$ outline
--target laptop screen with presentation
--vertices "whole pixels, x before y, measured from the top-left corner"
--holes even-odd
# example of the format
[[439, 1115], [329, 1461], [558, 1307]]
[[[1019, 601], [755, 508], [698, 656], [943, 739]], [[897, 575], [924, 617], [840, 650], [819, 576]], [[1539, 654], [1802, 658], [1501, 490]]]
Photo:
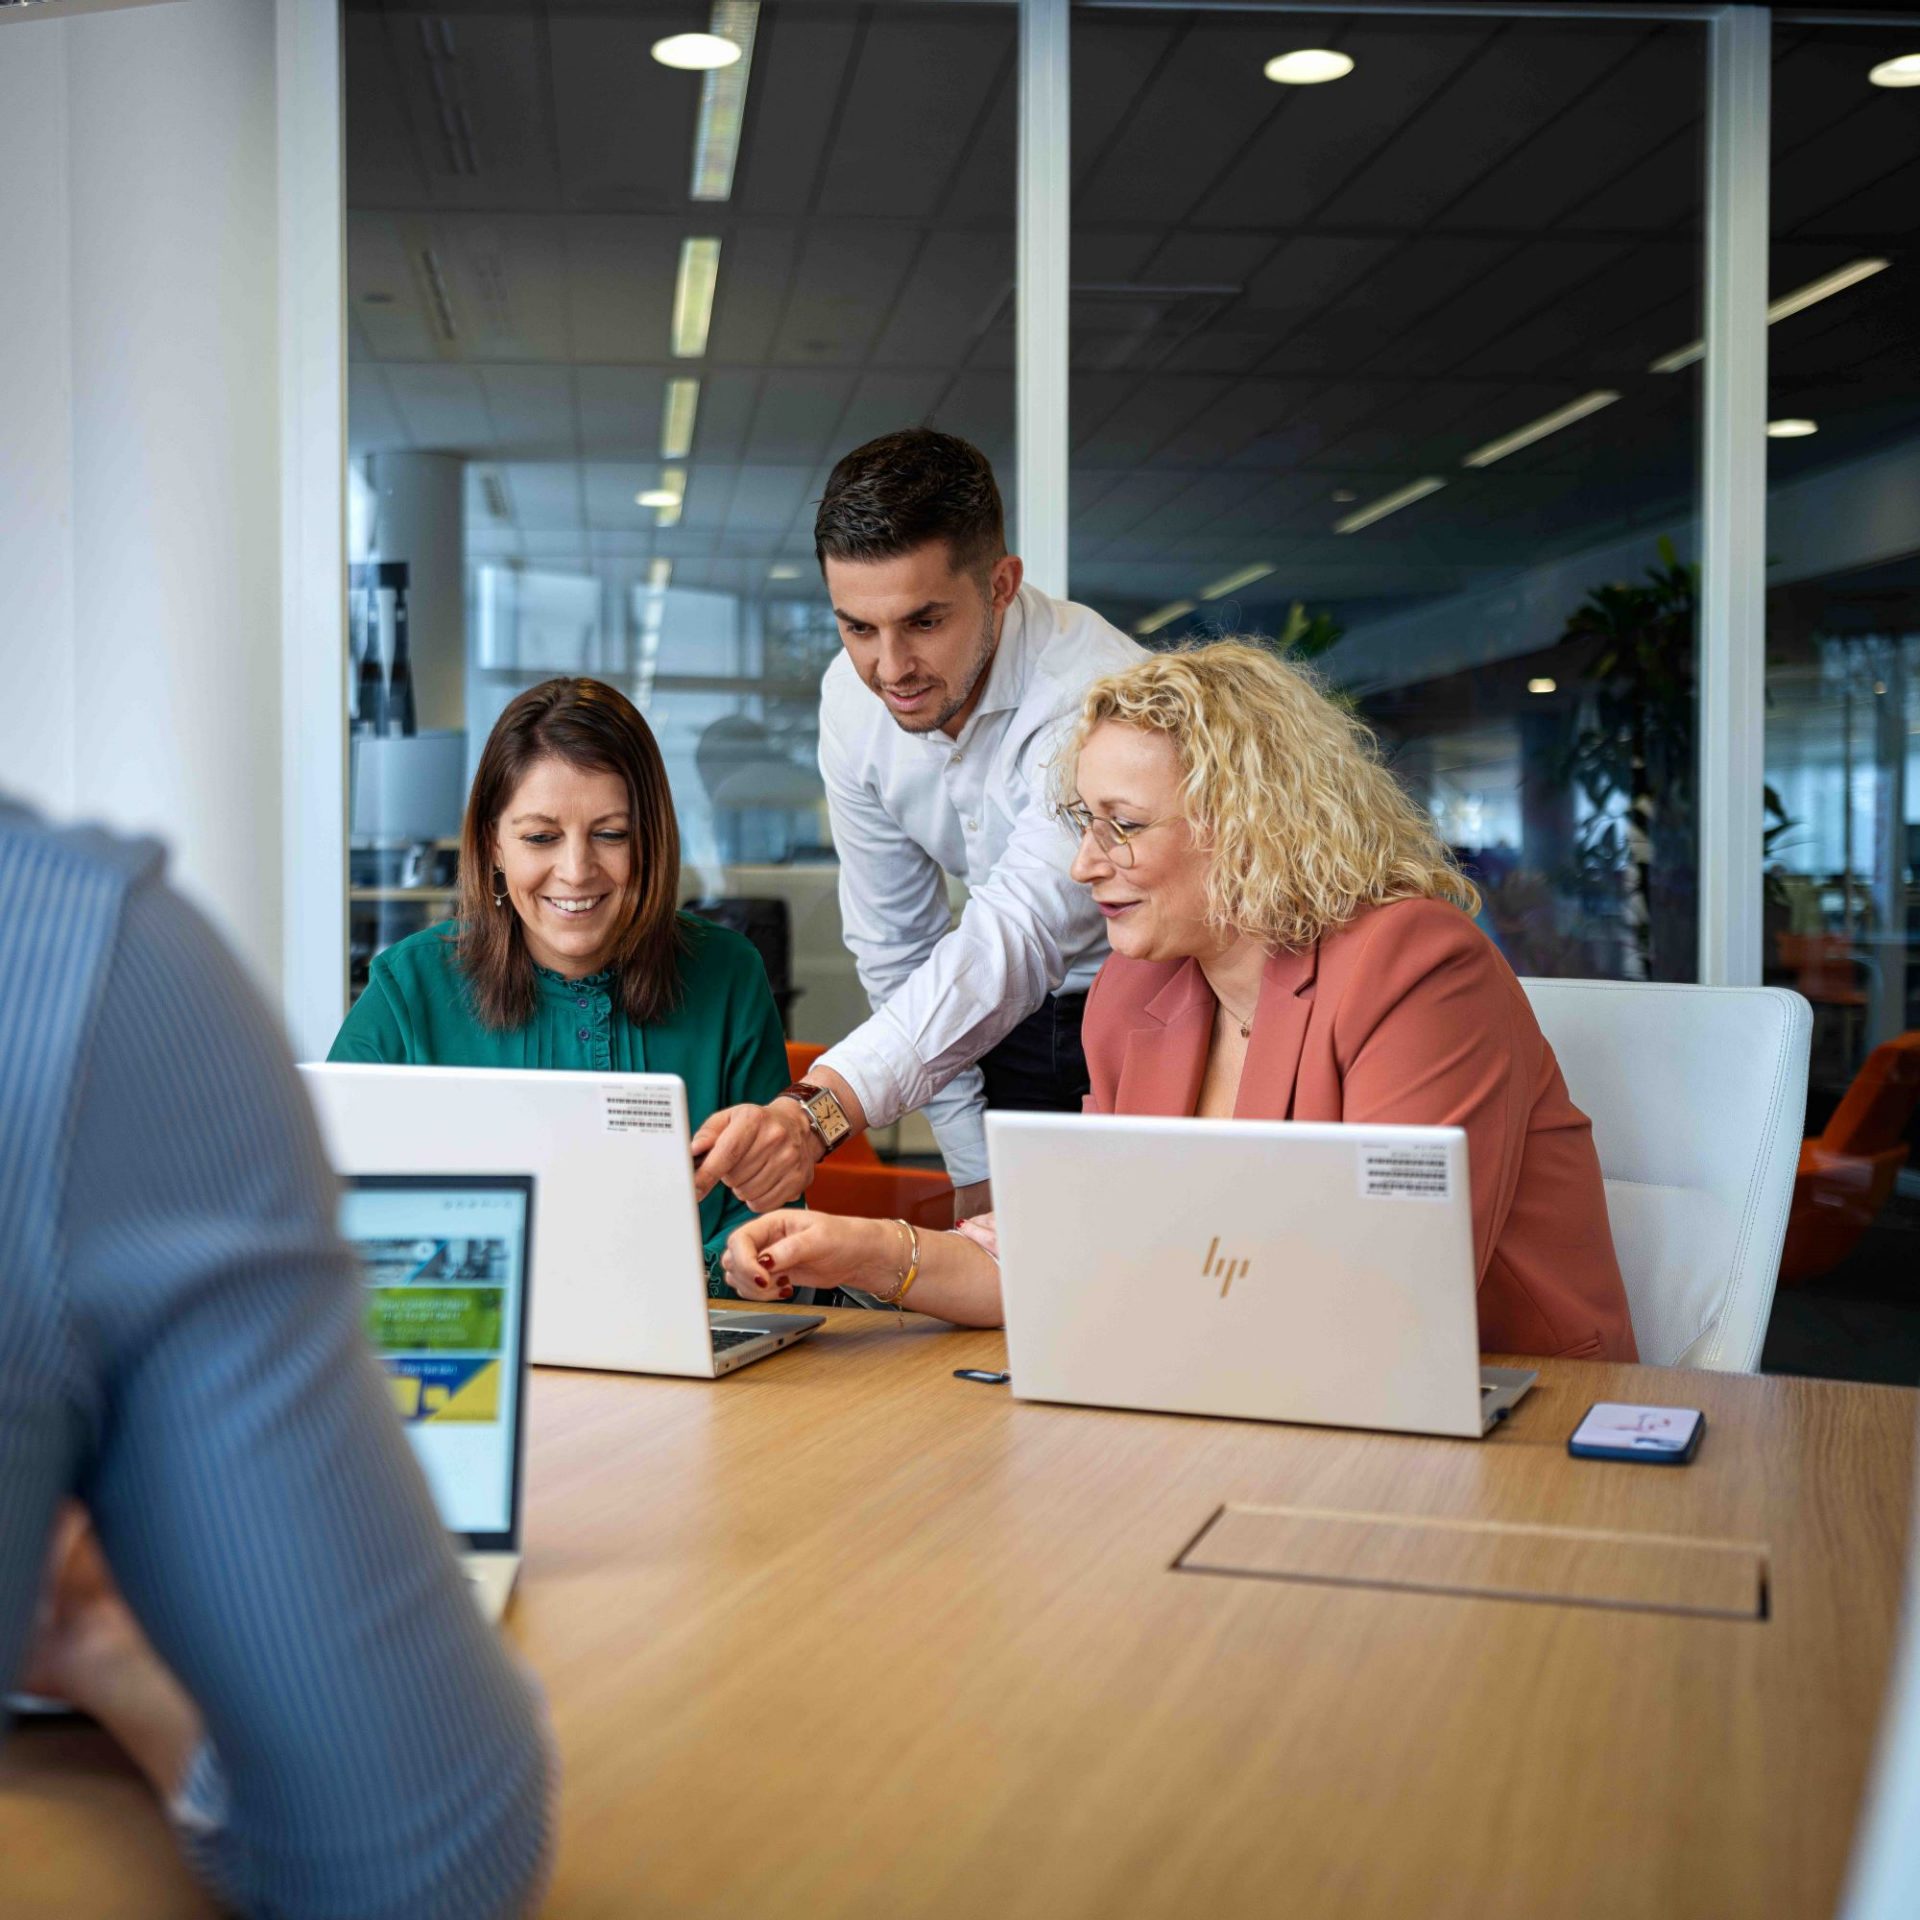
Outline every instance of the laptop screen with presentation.
[[340, 1229], [360, 1257], [366, 1284], [366, 1330], [388, 1373], [394, 1402], [448, 1531], [477, 1551], [518, 1550], [533, 1180], [525, 1176], [420, 1175], [351, 1175], [343, 1185]]

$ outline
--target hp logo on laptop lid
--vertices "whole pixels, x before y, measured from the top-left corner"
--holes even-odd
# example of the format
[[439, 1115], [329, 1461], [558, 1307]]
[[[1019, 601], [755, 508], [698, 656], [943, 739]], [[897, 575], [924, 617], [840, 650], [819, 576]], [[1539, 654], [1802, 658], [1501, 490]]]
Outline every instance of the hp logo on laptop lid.
[[1210, 1278], [1216, 1274], [1223, 1276], [1219, 1297], [1224, 1300], [1234, 1281], [1246, 1275], [1249, 1270], [1250, 1260], [1243, 1258], [1236, 1260], [1218, 1257], [1219, 1239], [1216, 1235], [1211, 1241], [1203, 1268], [1203, 1275]]

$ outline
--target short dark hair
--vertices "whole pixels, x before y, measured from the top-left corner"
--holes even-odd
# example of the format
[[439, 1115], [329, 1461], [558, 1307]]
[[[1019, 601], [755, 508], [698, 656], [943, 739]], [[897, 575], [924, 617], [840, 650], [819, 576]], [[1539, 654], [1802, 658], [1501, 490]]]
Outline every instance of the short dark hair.
[[876, 438], [843, 457], [832, 470], [815, 518], [816, 559], [823, 565], [829, 559], [863, 563], [894, 558], [935, 540], [947, 541], [955, 571], [971, 572], [990, 566], [1006, 553], [1003, 505], [990, 463], [978, 449], [965, 440], [926, 428], [910, 428]]
[[491, 853], [495, 824], [533, 764], [547, 758], [622, 778], [627, 790], [635, 871], [613, 955], [619, 1000], [631, 1021], [655, 1021], [675, 1005], [680, 993], [679, 959], [685, 942], [676, 916], [681, 849], [669, 783], [660, 750], [644, 718], [622, 692], [593, 678], [551, 678], [519, 695], [505, 708], [485, 745], [470, 794], [462, 831], [457, 952], [477, 1014], [494, 1029], [516, 1029], [532, 1017], [536, 996], [534, 967], [516, 909], [494, 907]]

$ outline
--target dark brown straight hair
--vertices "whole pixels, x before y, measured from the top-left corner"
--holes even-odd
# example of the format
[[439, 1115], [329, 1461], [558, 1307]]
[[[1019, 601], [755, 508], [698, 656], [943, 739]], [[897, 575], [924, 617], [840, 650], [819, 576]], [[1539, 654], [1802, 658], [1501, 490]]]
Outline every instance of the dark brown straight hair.
[[830, 474], [815, 520], [816, 559], [822, 567], [830, 559], [863, 564], [893, 558], [936, 540], [947, 542], [954, 572], [987, 573], [1006, 552], [1003, 506], [990, 463], [971, 442], [927, 428], [911, 428], [880, 436], [842, 457]]
[[669, 785], [659, 748], [643, 716], [619, 690], [590, 678], [555, 678], [523, 692], [508, 705], [487, 740], [471, 790], [462, 830], [457, 954], [478, 1015], [490, 1028], [509, 1029], [526, 1024], [536, 1003], [535, 969], [516, 908], [494, 905], [492, 846], [498, 821], [534, 763], [550, 757], [582, 770], [615, 774], [627, 788], [635, 875], [622, 905], [623, 925], [612, 952], [617, 995], [629, 1019], [643, 1023], [671, 1010], [679, 995], [679, 958], [685, 942], [675, 912], [681, 851]]

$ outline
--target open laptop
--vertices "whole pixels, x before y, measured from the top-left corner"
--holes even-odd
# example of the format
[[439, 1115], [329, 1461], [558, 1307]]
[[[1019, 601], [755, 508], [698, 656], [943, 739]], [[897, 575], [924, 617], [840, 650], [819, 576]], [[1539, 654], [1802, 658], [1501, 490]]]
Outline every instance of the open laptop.
[[673, 1075], [330, 1064], [301, 1067], [336, 1169], [354, 1173], [485, 1171], [502, 1165], [529, 1168], [541, 1192], [534, 1247], [542, 1282], [532, 1304], [528, 1346], [534, 1364], [714, 1378], [788, 1347], [824, 1323], [820, 1316], [709, 1310], [684, 1084]]
[[482, 1611], [491, 1622], [501, 1619], [519, 1570], [533, 1181], [523, 1175], [352, 1175], [343, 1185], [339, 1217], [342, 1234], [359, 1255], [366, 1285], [366, 1326], [389, 1377], [393, 1400]]
[[1480, 1367], [1467, 1141], [1462, 1129], [988, 1112], [986, 1119], [1013, 1393], [1034, 1400], [1469, 1437], [1488, 1433], [1533, 1384], [1535, 1372]]

